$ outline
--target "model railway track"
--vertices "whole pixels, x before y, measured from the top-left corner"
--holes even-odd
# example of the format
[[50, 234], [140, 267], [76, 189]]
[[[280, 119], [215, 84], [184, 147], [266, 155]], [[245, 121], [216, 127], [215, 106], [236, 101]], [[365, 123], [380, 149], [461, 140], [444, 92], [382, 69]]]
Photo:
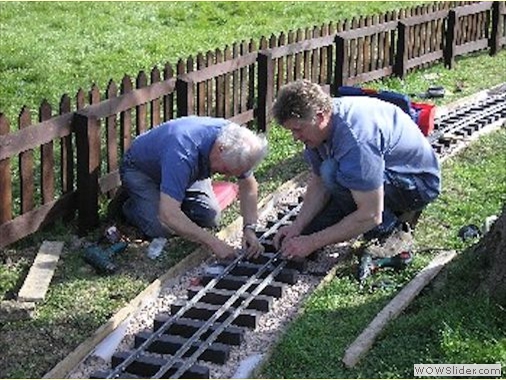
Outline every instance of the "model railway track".
[[[231, 262], [222, 266], [219, 274], [206, 274], [200, 277], [200, 284], [187, 289], [188, 299], [173, 303], [169, 314], [160, 314], [155, 319], [152, 333], [148, 330], [135, 335], [135, 347], [132, 351], [115, 353], [112, 359], [112, 370], [107, 372], [99, 371], [92, 374], [91, 378], [130, 378], [134, 377], [151, 378], [210, 378], [210, 369], [197, 363], [204, 361], [223, 365], [228, 359], [231, 348], [242, 343], [245, 329], [255, 329], [261, 314], [269, 311], [274, 298], [282, 297], [286, 286], [295, 284], [299, 273], [305, 270], [304, 263], [283, 260], [273, 247], [271, 239], [280, 227], [292, 221], [297, 215], [301, 202], [291, 205], [283, 212], [278, 213], [278, 220], [267, 224], [265, 228], [257, 232], [260, 241], [265, 248], [265, 253], [254, 259], [248, 259], [242, 254]], [[163, 355], [154, 356], [154, 353]]]
[[[286, 287], [296, 283], [298, 275], [305, 271], [305, 263], [283, 260], [272, 244], [272, 238], [279, 228], [294, 220], [302, 204], [300, 198], [298, 203], [289, 205], [287, 209], [279, 213], [277, 221], [268, 223], [264, 229], [258, 232], [260, 242], [264, 245], [266, 253], [255, 259], [247, 259], [242, 255], [222, 266], [219, 273], [202, 275], [200, 283], [187, 288], [187, 299], [174, 302], [169, 313], [159, 315], [155, 318], [152, 330], [136, 333], [133, 350], [113, 354], [110, 371], [98, 371], [92, 374], [91, 378], [210, 378], [210, 369], [201, 362], [225, 364], [233, 347], [241, 345], [246, 329], [255, 329], [261, 314], [269, 312], [274, 299], [282, 297]], [[449, 153], [452, 146], [462, 139], [495, 122], [506, 119], [506, 92], [488, 98], [475, 104], [454, 110], [436, 120], [434, 132], [428, 138], [434, 148], [441, 157]]]
[[434, 149], [438, 154], [443, 155], [447, 154], [456, 143], [466, 137], [470, 136], [491, 124], [506, 119], [506, 92], [490, 96], [483, 100], [467, 106], [461, 107], [446, 114], [435, 121], [434, 131], [428, 137]]

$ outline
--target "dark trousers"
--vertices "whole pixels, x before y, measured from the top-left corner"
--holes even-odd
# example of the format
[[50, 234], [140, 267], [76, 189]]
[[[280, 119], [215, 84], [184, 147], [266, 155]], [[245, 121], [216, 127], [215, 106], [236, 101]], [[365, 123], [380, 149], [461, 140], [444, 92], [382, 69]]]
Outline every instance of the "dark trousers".
[[[398, 217], [406, 212], [422, 210], [430, 201], [424, 200], [422, 194], [424, 190], [413, 174], [385, 173], [384, 192], [384, 209], [382, 217], [383, 222], [378, 226], [365, 233], [364, 237], [369, 240], [375, 238], [380, 238], [392, 232], [399, 222]], [[333, 160], [325, 160], [321, 166], [320, 173], [325, 186], [331, 195], [330, 199], [320, 212], [305, 228], [302, 233], [309, 234], [322, 230], [332, 225], [337, 223], [345, 217], [355, 211], [357, 207], [355, 203], [350, 190], [342, 186], [335, 180], [335, 176], [337, 163]]]

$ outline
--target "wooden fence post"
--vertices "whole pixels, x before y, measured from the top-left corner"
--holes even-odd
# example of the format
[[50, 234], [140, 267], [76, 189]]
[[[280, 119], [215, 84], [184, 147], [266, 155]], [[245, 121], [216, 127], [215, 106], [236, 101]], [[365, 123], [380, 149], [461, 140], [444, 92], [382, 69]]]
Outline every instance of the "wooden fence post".
[[338, 34], [337, 34], [335, 38], [336, 52], [335, 72], [334, 83], [334, 89], [330, 89], [332, 93], [337, 94], [337, 89], [341, 86], [346, 85], [347, 79], [349, 75], [349, 70], [346, 51], [345, 39]]
[[274, 67], [271, 52], [264, 50], [258, 53], [257, 61], [258, 63], [258, 114], [257, 112], [258, 128], [258, 132], [266, 132], [268, 128], [268, 124], [271, 116], [270, 112], [273, 102], [274, 74]]
[[455, 10], [450, 10], [448, 16], [445, 44], [444, 51], [444, 61], [445, 65], [448, 69], [452, 69], [455, 63], [455, 59], [454, 54], [456, 46], [457, 30], [458, 29], [457, 14]]
[[398, 29], [397, 42], [397, 48], [394, 67], [394, 74], [400, 78], [403, 79], [406, 74], [406, 69], [408, 58], [408, 47], [407, 43], [408, 37], [408, 28], [406, 24], [400, 21], [397, 28]]
[[98, 203], [99, 183], [98, 185], [100, 162], [100, 122], [94, 117], [78, 113], [74, 115], [73, 126], [76, 136], [77, 158], [77, 181], [78, 207], [78, 217], [79, 233], [83, 234], [99, 223], [98, 207]]
[[490, 55], [493, 56], [497, 54], [501, 47], [501, 39], [503, 31], [504, 26], [504, 22], [502, 14], [504, 6], [503, 2], [493, 2], [492, 7], [492, 12], [490, 44]]
[[[11, 170], [10, 165], [11, 161], [10, 158], [0, 159], [0, 182], [2, 185], [0, 192], [0, 224], [10, 221], [12, 218], [12, 191]], [[0, 113], [0, 136], [4, 135], [8, 135], [10, 131], [10, 125], [8, 120], [5, 115]]]
[[177, 105], [177, 117], [192, 115], [194, 114], [193, 85], [193, 81], [187, 74], [183, 74], [178, 76], [176, 83]]

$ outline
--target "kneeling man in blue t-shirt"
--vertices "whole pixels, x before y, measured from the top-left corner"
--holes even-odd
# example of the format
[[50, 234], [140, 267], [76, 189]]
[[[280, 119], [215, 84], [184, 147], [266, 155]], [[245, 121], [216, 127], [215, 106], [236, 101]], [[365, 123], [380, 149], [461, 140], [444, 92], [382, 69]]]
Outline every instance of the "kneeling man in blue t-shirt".
[[[254, 225], [257, 220], [257, 183], [252, 171], [267, 154], [267, 142], [264, 136], [258, 135], [246, 128], [220, 118], [190, 116], [169, 121], [142, 134], [136, 138], [124, 156], [120, 169], [122, 185], [129, 196], [122, 208], [123, 213], [128, 221], [139, 228], [146, 235], [152, 237], [161, 237], [176, 233], [183, 237], [207, 246], [219, 258], [234, 256], [234, 248], [203, 228], [212, 228], [218, 226], [220, 215], [220, 208], [213, 191], [210, 176], [215, 173], [238, 177], [240, 208], [245, 227]], [[244, 228], [243, 245], [250, 255], [257, 255], [263, 251], [253, 228]]]
[[280, 229], [274, 239], [274, 243], [286, 258], [302, 258], [327, 245], [346, 241], [362, 235], [368, 240], [383, 238], [400, 226], [399, 217], [406, 213], [418, 211], [437, 198], [440, 192], [440, 168], [437, 157], [430, 144], [411, 117], [396, 105], [372, 97], [360, 96], [332, 98], [317, 84], [304, 80], [299, 80], [283, 86], [279, 91], [273, 109], [273, 115], [278, 124], [291, 131], [294, 139], [305, 143], [305, 157], [313, 169], [300, 212], [293, 223]]

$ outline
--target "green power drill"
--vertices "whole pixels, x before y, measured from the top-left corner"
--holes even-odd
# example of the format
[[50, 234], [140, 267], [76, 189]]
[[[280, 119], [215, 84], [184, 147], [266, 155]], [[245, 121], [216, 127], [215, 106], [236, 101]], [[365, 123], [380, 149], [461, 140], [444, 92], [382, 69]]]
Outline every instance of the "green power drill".
[[99, 273], [107, 274], [111, 274], [115, 272], [117, 268], [113, 261], [113, 256], [124, 251], [127, 247], [128, 243], [124, 241], [120, 241], [112, 245], [105, 249], [96, 244], [91, 245], [85, 248], [83, 255], [84, 261], [89, 264]]
[[359, 281], [362, 282], [370, 275], [376, 271], [381, 268], [385, 268], [389, 267], [398, 270], [403, 269], [411, 262], [413, 257], [411, 251], [403, 251], [395, 256], [389, 257], [383, 257], [373, 258], [370, 253], [364, 252], [361, 258], [359, 263], [357, 276]]

